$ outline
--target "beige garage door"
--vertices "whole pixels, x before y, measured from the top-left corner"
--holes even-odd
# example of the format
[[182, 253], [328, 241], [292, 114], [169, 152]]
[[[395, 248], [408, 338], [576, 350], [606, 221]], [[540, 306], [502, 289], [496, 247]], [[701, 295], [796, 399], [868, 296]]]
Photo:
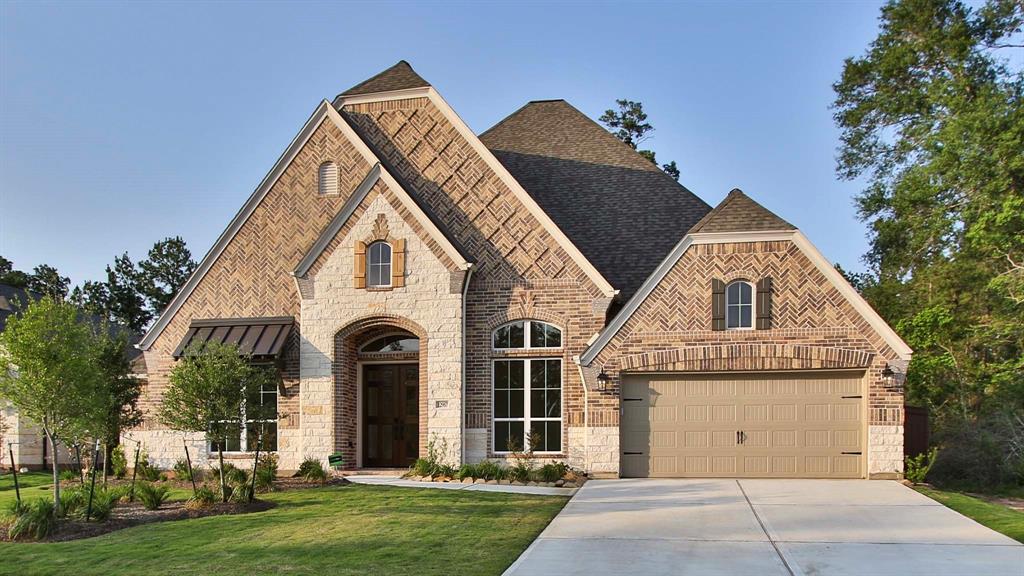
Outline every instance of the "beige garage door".
[[621, 475], [627, 477], [774, 477], [853, 478], [862, 477], [863, 445], [861, 377], [860, 373], [812, 372], [784, 374], [662, 375], [631, 375], [624, 380], [622, 393], [621, 450]]

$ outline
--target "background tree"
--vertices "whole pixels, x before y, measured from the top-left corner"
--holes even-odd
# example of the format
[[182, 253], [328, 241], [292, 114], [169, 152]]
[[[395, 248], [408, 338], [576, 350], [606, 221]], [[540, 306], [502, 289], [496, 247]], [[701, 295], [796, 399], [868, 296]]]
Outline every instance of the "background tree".
[[104, 467], [109, 460], [113, 449], [118, 443], [121, 431], [140, 425], [143, 420], [143, 415], [137, 404], [141, 394], [141, 382], [132, 375], [132, 367], [127, 353], [131, 346], [127, 335], [123, 330], [115, 331], [108, 325], [103, 325], [97, 334], [98, 360], [102, 376], [102, 399], [105, 405], [101, 412], [102, 417], [96, 435], [103, 444], [105, 453]]
[[101, 395], [102, 374], [97, 361], [98, 352], [93, 327], [82, 321], [78, 307], [46, 296], [25, 308], [20, 315], [8, 318], [5, 330], [0, 335], [0, 396], [13, 403], [21, 415], [39, 424], [50, 444], [54, 487], [53, 493], [55, 510], [60, 511], [60, 491], [57, 457], [59, 445], [72, 439], [86, 437], [90, 429], [95, 430], [99, 415], [105, 407]]
[[[217, 446], [220, 471], [224, 470], [223, 449], [227, 438], [239, 438], [245, 420], [259, 420], [274, 416], [258, 401], [245, 402], [249, 399], [258, 399], [263, 388], [278, 378], [273, 369], [252, 365], [248, 357], [241, 356], [236, 346], [210, 342], [200, 349], [192, 348], [172, 369], [159, 414], [160, 421], [173, 429], [204, 434], [207, 441]], [[222, 498], [226, 503], [228, 496], [225, 475], [220, 475]]]
[[867, 182], [855, 201], [859, 214], [869, 226], [870, 250], [865, 257], [872, 277], [860, 287], [868, 299], [916, 351], [907, 378], [907, 400], [927, 405], [936, 417], [940, 443], [1004, 410], [1024, 411], [1024, 197], [1024, 75], [1009, 68], [1004, 52], [1020, 49], [1024, 2], [1008, 0], [993, 0], [974, 10], [955, 0], [899, 0], [882, 7], [879, 34], [863, 56], [846, 60], [841, 80], [835, 84], [835, 119], [842, 132], [836, 170], [841, 178]]
[[178, 290], [185, 282], [195, 269], [197, 265], [183, 239], [176, 236], [159, 241], [150, 249], [147, 259], [139, 263], [142, 280], [142, 287], [150, 310], [158, 316], [168, 305]]
[[28, 280], [28, 289], [43, 295], [49, 295], [55, 299], [62, 300], [67, 298], [70, 284], [70, 280], [67, 276], [62, 276], [54, 266], [43, 264], [35, 267]]
[[28, 274], [14, 269], [12, 261], [0, 256], [0, 283], [22, 288], [27, 287], [29, 279]]
[[[625, 99], [615, 100], [619, 110], [608, 109], [599, 119], [615, 136], [657, 166], [656, 153], [648, 149], [638, 149], [639, 144], [651, 137], [654, 128], [647, 120], [647, 115], [643, 110], [642, 103]], [[662, 170], [678, 181], [680, 173], [675, 160], [661, 166]]]

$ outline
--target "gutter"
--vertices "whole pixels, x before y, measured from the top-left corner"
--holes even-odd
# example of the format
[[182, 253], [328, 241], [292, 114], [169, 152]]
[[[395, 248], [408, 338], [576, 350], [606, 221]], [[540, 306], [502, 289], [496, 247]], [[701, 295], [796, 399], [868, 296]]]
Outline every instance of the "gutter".
[[460, 464], [466, 464], [466, 424], [465, 426], [467, 385], [466, 376], [466, 327], [467, 323], [466, 316], [467, 306], [466, 299], [470, 282], [474, 269], [472, 263], [468, 263], [463, 283], [462, 295], [461, 342], [461, 393], [460, 404], [461, 408], [460, 429]]

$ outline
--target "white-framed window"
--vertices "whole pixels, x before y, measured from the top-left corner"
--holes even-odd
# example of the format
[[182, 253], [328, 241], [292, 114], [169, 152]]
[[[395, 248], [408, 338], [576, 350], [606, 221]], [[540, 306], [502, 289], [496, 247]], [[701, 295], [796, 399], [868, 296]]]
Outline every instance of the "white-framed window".
[[531, 449], [536, 453], [560, 453], [562, 444], [562, 360], [558, 358], [493, 359], [493, 452], [498, 454]]
[[367, 250], [366, 270], [367, 286], [372, 287], [386, 287], [391, 285], [392, 273], [392, 250], [390, 245], [386, 242], [382, 241], [371, 243]]
[[[240, 421], [234, 423], [233, 429], [238, 431], [227, 435], [223, 448], [224, 452], [252, 452], [256, 450], [261, 430], [264, 436], [261, 451], [273, 452], [277, 450], [277, 412], [278, 390], [275, 382], [266, 382], [258, 393], [249, 398], [243, 403]], [[261, 419], [247, 419], [245, 405], [251, 402], [260, 404], [273, 414], [273, 418]], [[217, 452], [220, 443], [215, 441], [210, 443], [209, 448], [211, 452]]]
[[336, 164], [330, 161], [326, 161], [320, 165], [318, 172], [318, 191], [321, 196], [338, 194], [339, 190], [339, 171]]
[[503, 325], [494, 331], [492, 340], [494, 349], [502, 350], [513, 349], [543, 349], [560, 348], [562, 344], [562, 333], [559, 328], [551, 324], [535, 320], [519, 320]]
[[753, 297], [754, 291], [751, 283], [741, 280], [731, 282], [727, 285], [725, 294], [726, 312], [726, 329], [753, 329]]

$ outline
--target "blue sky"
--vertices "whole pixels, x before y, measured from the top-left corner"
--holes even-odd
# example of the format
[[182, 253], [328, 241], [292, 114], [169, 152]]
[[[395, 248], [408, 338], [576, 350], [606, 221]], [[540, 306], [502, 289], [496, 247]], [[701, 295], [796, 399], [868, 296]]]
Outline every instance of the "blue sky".
[[857, 222], [851, 200], [859, 185], [835, 179], [834, 160], [838, 137], [829, 108], [844, 58], [861, 54], [876, 34], [879, 3], [516, 3], [178, 3], [20, 3], [0, 1], [0, 253], [25, 271], [42, 262], [54, 265], [75, 282], [102, 277], [104, 267], [123, 251], [140, 260], [154, 241], [173, 235], [183, 236], [199, 260], [319, 103], [404, 58], [480, 133], [531, 99], [564, 98], [595, 119], [619, 97], [642, 101], [657, 131], [647, 143], [662, 161], [677, 160], [682, 183], [713, 205], [736, 186], [802, 229], [829, 259], [858, 270], [867, 247], [864, 224]]

